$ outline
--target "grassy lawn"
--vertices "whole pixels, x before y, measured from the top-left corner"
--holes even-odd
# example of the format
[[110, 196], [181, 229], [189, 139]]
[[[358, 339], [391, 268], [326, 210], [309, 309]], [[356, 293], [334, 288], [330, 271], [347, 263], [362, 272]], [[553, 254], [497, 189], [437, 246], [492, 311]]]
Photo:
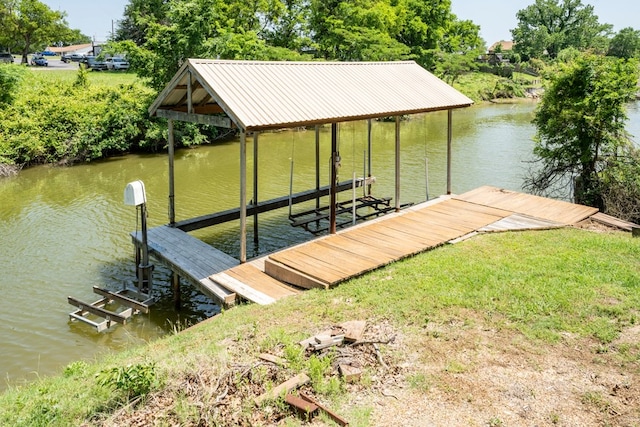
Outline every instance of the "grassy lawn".
[[[122, 84], [130, 84], [139, 79], [134, 72], [110, 71], [106, 71], [94, 72], [92, 71], [87, 73], [88, 82], [100, 85], [111, 86], [116, 86]], [[78, 73], [76, 69], [72, 70], [31, 70], [39, 76], [39, 79], [46, 83], [69, 82], [75, 81]]]
[[[11, 389], [0, 397], [0, 425], [129, 425], [133, 424], [178, 425], [303, 425], [279, 398], [255, 408], [251, 399], [298, 373], [306, 372], [312, 380], [305, 388], [358, 426], [403, 424], [404, 420], [440, 420], [440, 425], [617, 425], [640, 419], [640, 409], [632, 403], [640, 398], [640, 345], [635, 334], [625, 340], [630, 332], [638, 333], [640, 298], [640, 240], [623, 233], [599, 233], [577, 229], [482, 235], [401, 261], [326, 291], [313, 290], [266, 307], [250, 305], [236, 307], [194, 327], [132, 351], [90, 363], [80, 361], [70, 364], [59, 377], [42, 379], [26, 387]], [[369, 344], [308, 355], [296, 343], [335, 324], [363, 318], [373, 339], [381, 341], [378, 352]], [[336, 374], [335, 365], [346, 358], [359, 358], [364, 375], [354, 384], [347, 384]], [[275, 353], [289, 362], [285, 369], [258, 362], [260, 352]], [[530, 412], [505, 411], [513, 405], [530, 408]], [[616, 383], [617, 394], [610, 394], [609, 378]], [[319, 425], [334, 425], [325, 417], [319, 417]]]

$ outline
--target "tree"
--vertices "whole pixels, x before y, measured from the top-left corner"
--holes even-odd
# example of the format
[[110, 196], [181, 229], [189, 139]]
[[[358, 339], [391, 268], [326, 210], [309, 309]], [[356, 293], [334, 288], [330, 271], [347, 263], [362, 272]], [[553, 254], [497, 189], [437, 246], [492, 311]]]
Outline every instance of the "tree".
[[442, 51], [449, 54], [460, 53], [455, 48], [449, 49], [446, 42], [442, 43], [450, 30], [456, 31], [462, 28], [452, 28], [452, 23], [457, 19], [451, 11], [451, 0], [443, 0], [426, 1], [421, 0], [407, 0], [403, 13], [403, 24], [397, 39], [410, 48], [413, 55], [418, 63], [429, 69], [433, 70], [438, 59], [438, 52]]
[[325, 59], [348, 61], [389, 60], [408, 59], [411, 52], [408, 46], [397, 39], [403, 23], [402, 18], [402, 5], [394, 5], [388, 0], [364, 0], [360, 2], [312, 0], [310, 6], [309, 28], [318, 47], [319, 55]]
[[600, 24], [592, 6], [582, 4], [581, 0], [536, 0], [535, 3], [517, 12], [518, 26], [511, 30], [514, 42], [514, 50], [521, 55], [522, 59], [538, 58], [547, 55], [554, 60], [561, 50], [571, 46], [581, 50], [592, 49], [603, 50], [607, 42], [607, 37], [613, 27], [608, 24]]
[[634, 29], [629, 27], [623, 29], [617, 34], [612, 39], [609, 46], [608, 55], [626, 59], [640, 56], [640, 31]]
[[32, 51], [34, 46], [38, 49], [43, 48], [55, 41], [87, 39], [77, 31], [69, 29], [64, 19], [66, 14], [52, 10], [45, 4], [37, 0], [0, 0], [0, 45], [6, 45], [10, 50], [22, 53], [22, 63], [26, 63], [28, 54]]
[[433, 59], [434, 65], [433, 69], [437, 75], [452, 84], [463, 74], [478, 68], [477, 58], [484, 53], [485, 49], [484, 41], [479, 36], [479, 26], [468, 20], [460, 21], [452, 14], [453, 19], [448, 25], [448, 29], [439, 42]]
[[637, 61], [583, 54], [570, 63], [561, 63], [546, 73], [545, 91], [534, 119], [537, 131], [534, 153], [537, 158], [535, 168], [525, 180], [524, 188], [534, 193], [545, 194], [564, 192], [573, 185], [574, 202], [602, 208], [601, 182], [608, 162], [627, 151], [631, 145], [625, 131], [626, 104], [635, 94], [638, 77], [638, 66]]

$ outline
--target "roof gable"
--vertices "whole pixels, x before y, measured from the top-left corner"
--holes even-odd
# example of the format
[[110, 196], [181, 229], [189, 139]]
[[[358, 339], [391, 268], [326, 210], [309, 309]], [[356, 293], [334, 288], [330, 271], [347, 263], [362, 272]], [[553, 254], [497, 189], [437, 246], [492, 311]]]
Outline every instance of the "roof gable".
[[412, 61], [401, 62], [275, 62], [188, 59], [167, 86], [159, 95], [149, 109], [150, 115], [159, 115], [158, 110], [169, 110], [197, 114], [225, 113], [240, 129], [253, 130], [280, 128], [408, 114], [470, 106], [474, 102]]

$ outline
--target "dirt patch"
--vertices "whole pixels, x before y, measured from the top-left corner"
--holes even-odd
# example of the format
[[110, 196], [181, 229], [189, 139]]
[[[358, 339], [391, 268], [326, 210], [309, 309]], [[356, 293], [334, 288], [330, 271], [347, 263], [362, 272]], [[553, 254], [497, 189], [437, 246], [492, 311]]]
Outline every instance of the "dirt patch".
[[[477, 317], [470, 322], [454, 321], [444, 324], [429, 324], [422, 328], [408, 328], [403, 333], [386, 322], [368, 323], [362, 345], [343, 345], [313, 353], [318, 359], [331, 354], [333, 363], [324, 376], [327, 381], [338, 376], [337, 364], [348, 363], [362, 370], [364, 376], [358, 381], [341, 385], [346, 392], [336, 401], [315, 392], [308, 383], [298, 390], [313, 395], [354, 425], [389, 426], [393, 425], [414, 426], [631, 426], [640, 423], [640, 327], [634, 327], [625, 331], [617, 341], [604, 350], [600, 344], [564, 333], [562, 342], [551, 345], [532, 342], [515, 332], [488, 327]], [[165, 389], [150, 396], [142, 406], [123, 408], [106, 420], [96, 420], [95, 424], [136, 426], [151, 425], [262, 425], [267, 426], [288, 425], [292, 422], [314, 426], [331, 425], [319, 416], [309, 422], [300, 420], [285, 403], [273, 402], [257, 407], [252, 400], [269, 388], [290, 378], [295, 371], [256, 359], [251, 363], [232, 364], [219, 368], [205, 360], [198, 366], [171, 380]], [[225, 342], [230, 354], [242, 355], [248, 344], [240, 340]], [[277, 356], [285, 356], [283, 347], [274, 347], [269, 352]], [[363, 420], [356, 414], [370, 412]], [[191, 414], [187, 423], [185, 413]]]

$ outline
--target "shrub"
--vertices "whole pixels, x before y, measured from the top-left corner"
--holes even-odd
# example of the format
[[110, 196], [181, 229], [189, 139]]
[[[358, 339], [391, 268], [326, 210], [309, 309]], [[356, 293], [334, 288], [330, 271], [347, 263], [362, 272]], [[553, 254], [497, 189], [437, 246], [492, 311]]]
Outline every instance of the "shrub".
[[15, 97], [25, 74], [25, 70], [23, 67], [19, 67], [7, 64], [2, 64], [0, 67], [0, 105], [5, 104], [11, 104]]
[[147, 394], [160, 385], [154, 362], [149, 364], [138, 364], [116, 367], [100, 372], [97, 377], [99, 385], [110, 387], [116, 390], [123, 392], [127, 401]]

